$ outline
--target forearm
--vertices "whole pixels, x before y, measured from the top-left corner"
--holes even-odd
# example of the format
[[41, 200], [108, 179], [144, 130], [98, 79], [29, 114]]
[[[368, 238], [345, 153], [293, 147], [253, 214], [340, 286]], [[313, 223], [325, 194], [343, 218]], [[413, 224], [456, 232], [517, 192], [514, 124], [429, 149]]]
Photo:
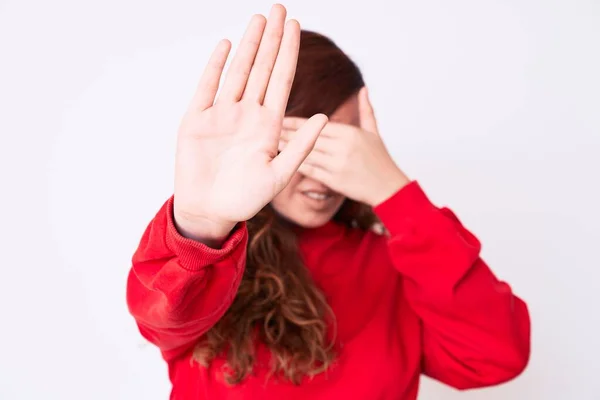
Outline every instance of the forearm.
[[[516, 377], [527, 366], [530, 350], [530, 321], [527, 307], [523, 301], [512, 293], [511, 289], [506, 283], [498, 281], [484, 262], [478, 258], [460, 282], [452, 287], [441, 282], [429, 285], [427, 283], [405, 280], [405, 293], [412, 307], [423, 322], [423, 366], [426, 374], [457, 388], [467, 388], [487, 386], [504, 382]], [[436, 286], [436, 290], [430, 290], [430, 286]]]
[[216, 249], [180, 235], [176, 228], [172, 212], [172, 198], [161, 209], [145, 231], [139, 246], [133, 257], [127, 288], [127, 300], [130, 312], [135, 318], [144, 336], [163, 350], [167, 350], [184, 345], [197, 338], [213, 326], [233, 301], [244, 271], [247, 237], [246, 224], [240, 224], [224, 242], [222, 247]]
[[438, 209], [430, 202], [417, 184], [413, 183], [397, 193], [376, 209], [390, 233], [388, 245], [391, 259], [396, 268], [403, 275], [405, 297], [423, 324], [424, 368], [426, 373], [455, 387], [463, 388], [488, 385], [505, 381], [517, 375], [526, 365], [529, 355], [529, 316], [526, 305], [513, 294], [509, 286], [497, 279], [480, 256], [481, 245], [475, 236], [464, 227], [449, 209]]

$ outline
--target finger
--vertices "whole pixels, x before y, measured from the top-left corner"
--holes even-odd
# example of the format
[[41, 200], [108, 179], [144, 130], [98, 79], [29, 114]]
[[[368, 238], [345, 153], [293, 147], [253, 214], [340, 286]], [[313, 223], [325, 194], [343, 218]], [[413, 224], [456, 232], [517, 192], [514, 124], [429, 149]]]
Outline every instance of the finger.
[[303, 163], [317, 167], [328, 171], [332, 171], [331, 165], [333, 160], [332, 157], [322, 152], [316, 151], [313, 149], [306, 158]]
[[281, 131], [280, 135], [280, 139], [287, 140], [285, 141], [290, 141], [293, 137], [296, 134], [297, 130], [291, 130], [283, 128]]
[[243, 98], [261, 103], [264, 98], [269, 80], [275, 64], [279, 50], [283, 34], [286, 15], [286, 10], [281, 4], [277, 4], [272, 7], [255, 61], [252, 67], [244, 93]]
[[287, 141], [291, 140], [291, 139], [293, 135], [296, 131], [294, 130], [282, 129], [282, 130], [280, 134], [280, 140], [284, 140]]
[[283, 127], [290, 130], [298, 130], [307, 120], [306, 118], [296, 117], [285, 117], [283, 121]]
[[317, 140], [313, 149], [313, 152], [318, 152], [329, 155], [333, 155], [337, 152], [335, 151], [340, 148], [339, 141], [335, 138], [323, 136], [324, 128]]
[[239, 101], [244, 91], [247, 81], [249, 75], [257, 53], [265, 27], [266, 21], [265, 17], [261, 15], [254, 15], [251, 20], [242, 39], [226, 75], [224, 83], [221, 92], [217, 101], [225, 100], [234, 102]]
[[280, 152], [284, 150], [287, 145], [288, 142], [283, 140], [280, 140], [278, 144], [278, 151]]
[[195, 93], [189, 107], [199, 111], [202, 111], [210, 107], [214, 104], [215, 97], [218, 89], [221, 76], [231, 48], [231, 42], [223, 38], [218, 44], [211, 55], [199, 82]]
[[[327, 157], [331, 157], [331, 154], [318, 150], [315, 145], [308, 156], [307, 157], [307, 161], [311, 156], [313, 154], [319, 154], [320, 156]], [[281, 152], [289, 143], [289, 141], [281, 139], [280, 140], [278, 144], [278, 151]], [[317, 142], [318, 144], [318, 139]]]
[[[334, 138], [343, 137], [348, 129], [357, 129], [351, 125], [333, 122], [329, 121], [326, 126], [321, 133], [320, 137], [325, 137]], [[290, 130], [298, 129], [306, 120], [305, 118], [297, 117], [285, 117], [282, 124], [283, 128]]]
[[317, 166], [311, 165], [312, 164], [302, 163], [298, 169], [298, 171], [305, 176], [318, 181], [331, 188], [335, 190], [332, 186], [332, 176], [329, 172], [324, 169]]
[[290, 20], [285, 25], [284, 32], [279, 51], [268, 85], [264, 100], [264, 106], [272, 110], [283, 119], [295, 74], [298, 56], [300, 40], [300, 24], [295, 20]]
[[[312, 151], [321, 152], [327, 154], [334, 154], [336, 147], [336, 140], [328, 137], [323, 137], [323, 130], [318, 138]], [[298, 131], [292, 130], [288, 130], [284, 129], [281, 133], [280, 140], [286, 143], [290, 141], [296, 133]]]
[[285, 187], [299, 167], [311, 151], [321, 131], [327, 122], [327, 117], [322, 114], [317, 114], [307, 121], [307, 123], [295, 134], [293, 138], [277, 156], [272, 160], [271, 164], [275, 177], [276, 190], [279, 191]]
[[360, 90], [358, 98], [359, 102], [359, 110], [360, 122], [361, 128], [367, 131], [378, 134], [379, 133], [375, 116], [374, 111], [369, 99], [368, 92], [366, 86]]

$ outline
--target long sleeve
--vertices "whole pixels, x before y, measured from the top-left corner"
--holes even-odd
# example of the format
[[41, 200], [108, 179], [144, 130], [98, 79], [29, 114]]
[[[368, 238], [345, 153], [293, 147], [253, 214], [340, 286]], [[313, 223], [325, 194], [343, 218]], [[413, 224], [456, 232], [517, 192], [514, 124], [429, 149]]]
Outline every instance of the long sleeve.
[[403, 276], [404, 295], [412, 308], [422, 321], [423, 343], [422, 367], [425, 374], [458, 389], [464, 389], [494, 385], [505, 382], [519, 375], [528, 363], [530, 348], [530, 322], [528, 310], [524, 302], [513, 294], [509, 285], [498, 280], [479, 255], [481, 246], [476, 237], [463, 227], [454, 214], [447, 208], [437, 208], [428, 199], [417, 182], [412, 182], [374, 209], [389, 232], [388, 247], [392, 263]]
[[134, 255], [127, 283], [127, 302], [130, 312], [135, 319], [141, 333], [146, 339], [158, 346], [166, 360], [176, 357], [196, 343], [199, 338], [221, 318], [233, 301], [240, 283], [244, 271], [248, 236], [245, 223], [240, 223], [234, 230], [219, 249], [214, 249], [180, 235], [173, 222], [173, 196], [162, 207], [148, 226]]

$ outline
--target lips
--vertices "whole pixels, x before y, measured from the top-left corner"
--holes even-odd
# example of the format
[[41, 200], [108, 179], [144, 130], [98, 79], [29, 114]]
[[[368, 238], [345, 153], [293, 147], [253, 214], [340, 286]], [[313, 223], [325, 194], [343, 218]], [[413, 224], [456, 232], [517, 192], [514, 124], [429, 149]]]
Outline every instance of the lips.
[[306, 196], [312, 199], [317, 200], [321, 200], [321, 201], [329, 199], [332, 195], [330, 192], [310, 191], [303, 191], [302, 193]]

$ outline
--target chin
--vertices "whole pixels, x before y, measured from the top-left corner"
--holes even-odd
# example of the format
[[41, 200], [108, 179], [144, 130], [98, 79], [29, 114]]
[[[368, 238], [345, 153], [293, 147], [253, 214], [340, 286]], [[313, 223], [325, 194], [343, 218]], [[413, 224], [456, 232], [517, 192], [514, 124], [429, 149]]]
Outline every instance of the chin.
[[[332, 219], [335, 214], [326, 213], [322, 213], [290, 212], [290, 210], [276, 210], [275, 208], [275, 212], [279, 215], [279, 217], [288, 222], [299, 227], [309, 229], [314, 228], [318, 228], [328, 223]], [[288, 212], [281, 212], [286, 211]]]
[[328, 223], [333, 217], [333, 215], [329, 216], [321, 216], [314, 218], [303, 218], [293, 219], [292, 222], [299, 226], [303, 228], [318, 228]]
[[312, 201], [306, 201], [303, 197], [287, 198], [288, 199], [277, 198], [270, 204], [277, 214], [285, 220], [293, 224], [302, 228], [318, 228], [328, 223], [336, 214], [343, 204], [345, 199], [341, 196], [330, 200], [329, 204], [324, 207], [319, 204]]

